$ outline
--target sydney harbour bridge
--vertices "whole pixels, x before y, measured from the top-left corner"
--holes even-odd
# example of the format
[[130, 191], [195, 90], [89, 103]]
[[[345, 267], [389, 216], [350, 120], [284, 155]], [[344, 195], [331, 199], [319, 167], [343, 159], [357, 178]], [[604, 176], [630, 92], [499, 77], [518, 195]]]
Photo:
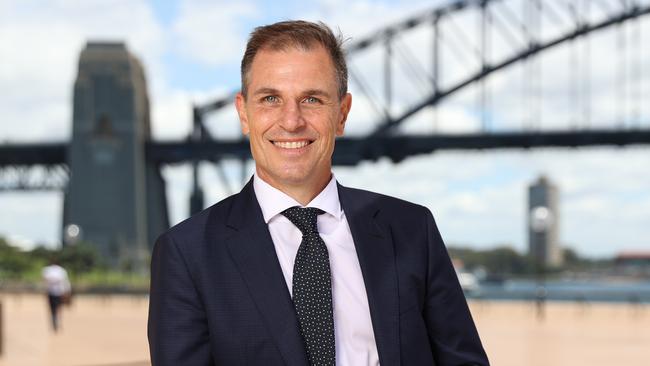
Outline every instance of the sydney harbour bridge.
[[[641, 27], [650, 10], [650, 1], [599, 0], [465, 0], [425, 10], [346, 43], [350, 75], [350, 88], [364, 112], [365, 131], [337, 139], [333, 164], [353, 166], [363, 161], [387, 158], [397, 163], [413, 155], [433, 153], [440, 150], [525, 149], [552, 147], [619, 146], [650, 143], [649, 111], [639, 101], [650, 96], [650, 54], [644, 51], [650, 39]], [[205, 120], [232, 106], [233, 94], [193, 107], [193, 128], [185, 140], [157, 142], [151, 138], [149, 108], [143, 65], [121, 43], [90, 43], [81, 55], [74, 90], [72, 141], [0, 145], [0, 191], [58, 190], [65, 192], [62, 226], [82, 228], [85, 240], [96, 244], [104, 256], [111, 258], [145, 258], [155, 237], [169, 225], [161, 166], [188, 162], [193, 167], [194, 181], [189, 210], [196, 212], [205, 206], [198, 177], [199, 163], [212, 162], [219, 170], [221, 162], [236, 160], [244, 163], [251, 158], [246, 139], [219, 137]], [[452, 99], [475, 97], [473, 112], [480, 123], [460, 130], [448, 129], [437, 111]], [[519, 72], [518, 85], [511, 87], [510, 98], [522, 112], [514, 121], [495, 112], [495, 86], [504, 74]], [[601, 114], [602, 102], [592, 100], [592, 90], [602, 87], [605, 76], [612, 113]], [[558, 103], [544, 102], [550, 93], [565, 103], [564, 113], [552, 118]], [[599, 52], [605, 41], [617, 53], [608, 55], [606, 68]], [[405, 126], [416, 120], [428, 127], [414, 132]], [[554, 90], [545, 90], [549, 78], [553, 78]], [[223, 123], [238, 123], [233, 113]]]

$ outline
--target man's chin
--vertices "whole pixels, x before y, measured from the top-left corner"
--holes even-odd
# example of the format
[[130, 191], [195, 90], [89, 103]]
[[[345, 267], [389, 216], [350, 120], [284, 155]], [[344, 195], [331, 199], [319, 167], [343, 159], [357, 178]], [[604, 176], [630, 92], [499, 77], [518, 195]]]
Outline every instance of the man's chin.
[[314, 174], [310, 174], [302, 170], [285, 171], [281, 173], [273, 176], [273, 180], [279, 185], [289, 187], [307, 187], [311, 185], [315, 185], [319, 184], [318, 180]]
[[286, 175], [279, 177], [278, 181], [282, 183], [281, 184], [289, 186], [304, 186], [310, 184], [310, 180], [308, 176], [304, 175], [297, 174], [293, 174], [291, 175]]

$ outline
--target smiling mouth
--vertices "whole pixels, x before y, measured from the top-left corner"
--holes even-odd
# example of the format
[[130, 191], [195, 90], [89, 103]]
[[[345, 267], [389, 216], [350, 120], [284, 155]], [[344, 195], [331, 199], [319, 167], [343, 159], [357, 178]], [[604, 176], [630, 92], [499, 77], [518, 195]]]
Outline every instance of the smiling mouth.
[[306, 146], [312, 143], [314, 141], [308, 140], [303, 140], [299, 141], [272, 141], [273, 144], [278, 147], [286, 149], [298, 149]]

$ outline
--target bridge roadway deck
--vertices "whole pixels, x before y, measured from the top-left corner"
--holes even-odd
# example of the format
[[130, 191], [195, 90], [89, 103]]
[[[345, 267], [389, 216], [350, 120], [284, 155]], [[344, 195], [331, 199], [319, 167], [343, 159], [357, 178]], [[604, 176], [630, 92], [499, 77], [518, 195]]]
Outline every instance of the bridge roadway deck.
[[[650, 361], [650, 304], [642, 307], [625, 304], [592, 304], [552, 303], [548, 306], [546, 322], [537, 321], [533, 306], [527, 303], [475, 301], [469, 304], [493, 366], [574, 366], [647, 365]], [[48, 329], [46, 301], [42, 295], [13, 295], [1, 294], [0, 298], [4, 309], [4, 353], [0, 358], [0, 366], [144, 366], [149, 364], [146, 336], [147, 298], [143, 296], [77, 296], [72, 306], [65, 309], [63, 316], [63, 330], [56, 335]]]
[[[370, 137], [364, 136], [343, 137], [338, 139], [333, 159], [334, 165], [355, 165], [364, 160], [375, 160], [381, 157], [388, 157], [395, 161], [400, 161], [409, 156], [430, 153], [440, 150], [524, 149], [550, 147], [619, 146], [650, 144], [650, 129], [635, 129], [617, 130], [605, 129], [597, 130], [588, 130], [503, 132], [452, 134], [383, 136]], [[223, 158], [250, 158], [250, 150], [247, 140], [207, 140], [198, 142], [190, 141], [152, 141], [147, 143], [146, 149], [147, 159], [158, 164], [168, 164], [190, 162], [196, 159], [200, 160], [217, 161]], [[26, 144], [0, 144], [0, 167], [8, 166], [55, 165], [66, 164], [67, 143]]]

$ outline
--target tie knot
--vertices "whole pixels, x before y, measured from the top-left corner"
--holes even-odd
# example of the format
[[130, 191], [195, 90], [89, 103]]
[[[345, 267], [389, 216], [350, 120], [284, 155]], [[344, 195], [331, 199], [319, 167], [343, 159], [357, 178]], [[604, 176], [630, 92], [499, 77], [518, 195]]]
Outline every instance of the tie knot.
[[317, 233], [317, 216], [325, 212], [317, 208], [310, 207], [302, 208], [297, 206], [289, 208], [281, 213], [290, 221], [300, 230], [303, 235], [310, 233]]

